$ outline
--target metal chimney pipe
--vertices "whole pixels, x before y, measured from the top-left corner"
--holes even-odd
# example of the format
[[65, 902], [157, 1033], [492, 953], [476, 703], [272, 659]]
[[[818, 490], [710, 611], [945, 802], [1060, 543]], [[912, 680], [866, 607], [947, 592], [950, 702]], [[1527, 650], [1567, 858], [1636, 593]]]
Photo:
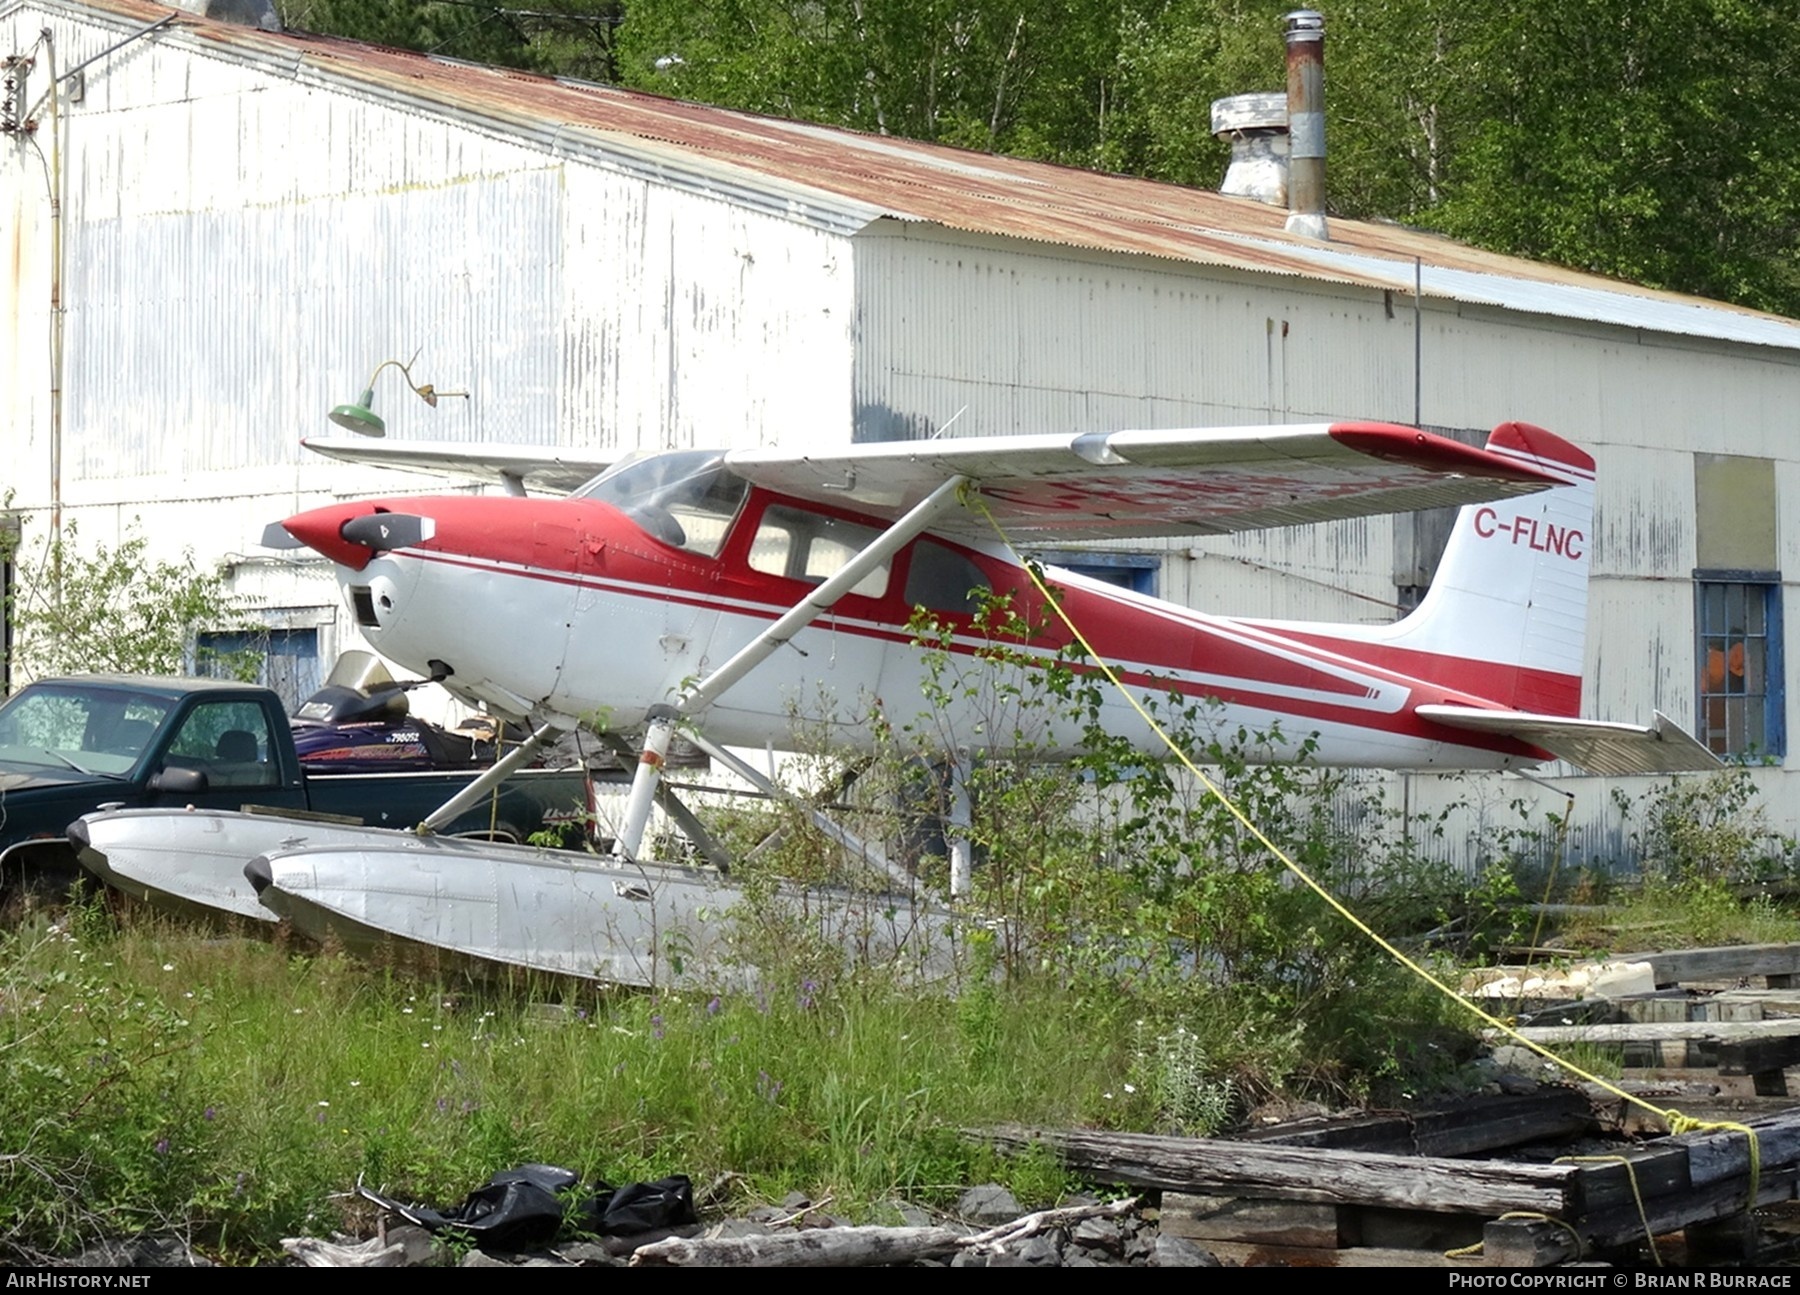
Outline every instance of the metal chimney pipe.
[[1315, 10], [1297, 10], [1285, 15], [1289, 148], [1288, 196], [1290, 213], [1284, 226], [1289, 233], [1320, 240], [1329, 239], [1325, 210], [1325, 185], [1326, 163], [1324, 100], [1324, 18]]

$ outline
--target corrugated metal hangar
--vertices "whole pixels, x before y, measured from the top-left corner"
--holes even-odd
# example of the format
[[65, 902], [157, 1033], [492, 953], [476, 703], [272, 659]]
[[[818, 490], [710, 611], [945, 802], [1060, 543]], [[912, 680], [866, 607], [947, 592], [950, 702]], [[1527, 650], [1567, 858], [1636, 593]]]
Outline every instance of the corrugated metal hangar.
[[[1792, 412], [1800, 406], [1800, 323], [1498, 256], [1390, 225], [1332, 220], [1327, 241], [1286, 231], [1286, 210], [1255, 200], [788, 122], [179, 12], [137, 0], [25, 0], [0, 7], [0, 241], [9, 267], [0, 296], [0, 419], [11, 511], [29, 543], [61, 519], [110, 542], [136, 520], [160, 549], [222, 559], [289, 654], [326, 660], [355, 639], [325, 565], [259, 549], [262, 525], [307, 505], [429, 484], [316, 459], [298, 446], [384, 359], [417, 357], [413, 376], [470, 396], [431, 408], [380, 388], [391, 437], [594, 448], [835, 444], [863, 440], [1369, 418], [1419, 423], [1469, 439], [1514, 418], [1543, 425], [1594, 453], [1599, 477], [1585, 713], [1640, 722], [1660, 708], [1723, 752], [1765, 758], [1754, 776], [1771, 792], [1787, 777], [1783, 578], [1800, 531], [1782, 525], [1780, 502], [1800, 488]], [[1430, 524], [1383, 518], [1091, 556], [1087, 562], [1193, 608], [1253, 616], [1362, 621], [1391, 620], [1430, 577]], [[1552, 781], [1576, 794], [1577, 851], [1598, 858], [1618, 842], [1614, 788], [1641, 796], [1648, 783], [1581, 777], [1553, 765]], [[1535, 787], [1413, 776], [1403, 797], [1416, 810], [1458, 798], [1498, 807]], [[1800, 834], [1800, 797], [1771, 795], [1780, 827]]]

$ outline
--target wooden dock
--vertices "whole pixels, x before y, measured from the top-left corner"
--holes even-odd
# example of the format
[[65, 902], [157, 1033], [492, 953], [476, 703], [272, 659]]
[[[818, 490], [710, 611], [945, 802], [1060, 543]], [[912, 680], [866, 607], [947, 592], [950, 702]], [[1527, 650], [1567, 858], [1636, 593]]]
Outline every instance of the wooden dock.
[[[1313, 1122], [1310, 1127], [1267, 1130], [1253, 1140], [1195, 1139], [1097, 1131], [1008, 1128], [978, 1134], [1003, 1148], [1047, 1147], [1076, 1171], [1096, 1181], [1161, 1191], [1162, 1230], [1193, 1240], [1227, 1263], [1346, 1267], [1376, 1265], [1537, 1267], [1579, 1260], [1643, 1261], [1652, 1242], [1709, 1261], [1754, 1258], [1749, 1138], [1717, 1130], [1607, 1145], [1589, 1135], [1597, 1129], [1588, 1100], [1575, 1089], [1547, 1088], [1524, 1099], [1490, 1099], [1491, 1117], [1476, 1103], [1445, 1112]], [[1755, 1177], [1755, 1207], [1794, 1200], [1800, 1179], [1800, 1108], [1748, 1121], [1757, 1133], [1761, 1166]], [[1536, 1144], [1530, 1156], [1495, 1154], [1526, 1142]], [[1568, 1146], [1578, 1157], [1559, 1160], [1545, 1141]]]

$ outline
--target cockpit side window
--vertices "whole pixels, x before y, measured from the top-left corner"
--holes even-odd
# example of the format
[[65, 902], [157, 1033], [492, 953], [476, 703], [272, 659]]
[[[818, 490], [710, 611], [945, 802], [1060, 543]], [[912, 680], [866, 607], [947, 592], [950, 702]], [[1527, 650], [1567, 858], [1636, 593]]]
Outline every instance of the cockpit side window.
[[708, 557], [716, 557], [747, 492], [747, 483], [725, 468], [722, 455], [714, 450], [657, 454], [624, 462], [578, 490], [576, 496], [596, 499], [621, 509], [654, 538], [666, 544]]
[[979, 566], [963, 553], [929, 539], [921, 539], [913, 548], [904, 593], [905, 602], [910, 607], [923, 607], [929, 610], [971, 615], [979, 611], [983, 594], [991, 589], [990, 582]]
[[[874, 528], [783, 505], [770, 505], [765, 511], [749, 549], [748, 564], [755, 571], [818, 585], [840, 570], [881, 534]], [[867, 597], [880, 597], [886, 592], [889, 572], [885, 562], [863, 578], [850, 592]]]

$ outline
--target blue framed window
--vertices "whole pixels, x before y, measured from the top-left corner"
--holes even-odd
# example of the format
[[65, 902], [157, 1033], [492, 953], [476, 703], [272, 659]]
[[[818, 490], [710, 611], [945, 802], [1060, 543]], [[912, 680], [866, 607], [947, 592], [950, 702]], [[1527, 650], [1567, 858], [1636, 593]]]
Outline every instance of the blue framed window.
[[276, 628], [246, 632], [200, 632], [196, 639], [196, 674], [226, 676], [238, 660], [248, 658], [258, 667], [255, 682], [271, 688], [280, 696], [290, 715], [297, 711], [300, 704], [322, 685], [317, 628], [282, 629]]
[[1152, 553], [1137, 553], [1109, 550], [1058, 549], [1033, 551], [1032, 556], [1045, 564], [1059, 567], [1142, 594], [1156, 596], [1163, 555]]
[[1778, 572], [1704, 570], [1695, 572], [1699, 714], [1696, 728], [1699, 740], [1718, 755], [1749, 758], [1785, 756], [1785, 744], [1781, 586]]

